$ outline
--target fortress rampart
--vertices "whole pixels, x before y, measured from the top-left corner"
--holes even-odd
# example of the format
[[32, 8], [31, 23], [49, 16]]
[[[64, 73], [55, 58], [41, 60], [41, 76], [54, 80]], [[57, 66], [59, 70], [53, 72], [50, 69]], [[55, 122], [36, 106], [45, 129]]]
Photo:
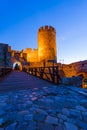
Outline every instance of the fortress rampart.
[[81, 61], [73, 63], [66, 65], [68, 64], [59, 64], [59, 63], [55, 65], [59, 66], [59, 68], [61, 75], [60, 73], [61, 77], [67, 77], [78, 76], [83, 75], [83, 77], [87, 77], [87, 60], [83, 61]]
[[[38, 49], [27, 48], [24, 50], [20, 51], [16, 50], [12, 50], [10, 46], [7, 44], [2, 44], [1, 42], [0, 47], [0, 66], [9, 66], [11, 65], [16, 61], [20, 62], [22, 65], [30, 65], [34, 67], [36, 66], [38, 67], [40, 66], [44, 66], [44, 63], [47, 67], [48, 66], [52, 65], [52, 62], [47, 62], [48, 60], [52, 61], [56, 61], [57, 62], [56, 40], [56, 31], [54, 27], [50, 26], [43, 26], [39, 28], [38, 33]], [[61, 63], [57, 63], [54, 65], [59, 66], [59, 70], [61, 77], [68, 77], [77, 76], [82, 74], [87, 77], [87, 61], [81, 61], [83, 62], [78, 62], [67, 65], [65, 64], [62, 65]], [[28, 63], [30, 64], [27, 64]]]
[[27, 61], [30, 62], [38, 62], [38, 49], [36, 49], [26, 48], [25, 52], [27, 55]]
[[50, 26], [43, 26], [39, 28], [38, 32], [40, 32], [43, 31], [41, 32], [46, 31], [54, 31], [56, 34], [56, 31], [54, 27]]

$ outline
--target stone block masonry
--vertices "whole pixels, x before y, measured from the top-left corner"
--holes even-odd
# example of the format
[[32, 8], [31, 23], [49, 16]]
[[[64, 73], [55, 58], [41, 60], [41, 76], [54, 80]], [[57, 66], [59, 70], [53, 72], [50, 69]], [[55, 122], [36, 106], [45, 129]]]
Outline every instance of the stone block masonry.
[[51, 26], [43, 26], [45, 27], [41, 27], [38, 31], [38, 55], [39, 61], [40, 61], [47, 60], [45, 61], [49, 60], [53, 60], [57, 61], [57, 57], [56, 44], [56, 30]]

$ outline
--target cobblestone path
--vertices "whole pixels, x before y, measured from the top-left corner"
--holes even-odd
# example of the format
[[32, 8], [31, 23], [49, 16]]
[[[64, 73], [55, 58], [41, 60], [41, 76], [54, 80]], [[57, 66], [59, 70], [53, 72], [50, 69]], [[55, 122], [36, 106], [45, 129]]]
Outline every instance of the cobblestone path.
[[[0, 91], [1, 91], [0, 96], [0, 130], [87, 130], [87, 90], [82, 89], [71, 86], [56, 85], [52, 85], [35, 77], [27, 75], [27, 74], [21, 72], [19, 73], [17, 72], [13, 72], [12, 75], [8, 76], [4, 81], [0, 83]], [[23, 75], [25, 75], [26, 79], [22, 79]], [[6, 87], [8, 88], [6, 90], [5, 86]], [[9, 91], [12, 90], [14, 91]]]

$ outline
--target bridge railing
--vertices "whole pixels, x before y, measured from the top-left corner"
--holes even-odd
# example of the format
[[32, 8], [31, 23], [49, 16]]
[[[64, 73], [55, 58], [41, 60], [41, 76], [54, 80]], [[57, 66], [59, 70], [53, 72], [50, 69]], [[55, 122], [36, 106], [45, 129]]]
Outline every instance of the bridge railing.
[[23, 72], [24, 71], [30, 74], [38, 77], [42, 79], [44, 79], [53, 83], [57, 83], [56, 84], [60, 83], [61, 80], [59, 75], [58, 72], [58, 66], [50, 66], [48, 67], [33, 67], [23, 68]]
[[6, 75], [12, 71], [12, 68], [9, 68], [5, 67], [7, 68], [0, 67], [0, 78], [4, 77]]

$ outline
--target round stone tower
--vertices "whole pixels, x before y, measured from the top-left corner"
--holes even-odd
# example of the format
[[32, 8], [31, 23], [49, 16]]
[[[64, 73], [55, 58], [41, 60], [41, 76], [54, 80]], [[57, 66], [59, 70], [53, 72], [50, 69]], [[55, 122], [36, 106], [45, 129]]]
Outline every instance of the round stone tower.
[[45, 27], [41, 27], [38, 31], [38, 55], [39, 61], [41, 61], [45, 60], [46, 61], [50, 60], [57, 61], [56, 45], [56, 30], [51, 26], [43, 26]]

